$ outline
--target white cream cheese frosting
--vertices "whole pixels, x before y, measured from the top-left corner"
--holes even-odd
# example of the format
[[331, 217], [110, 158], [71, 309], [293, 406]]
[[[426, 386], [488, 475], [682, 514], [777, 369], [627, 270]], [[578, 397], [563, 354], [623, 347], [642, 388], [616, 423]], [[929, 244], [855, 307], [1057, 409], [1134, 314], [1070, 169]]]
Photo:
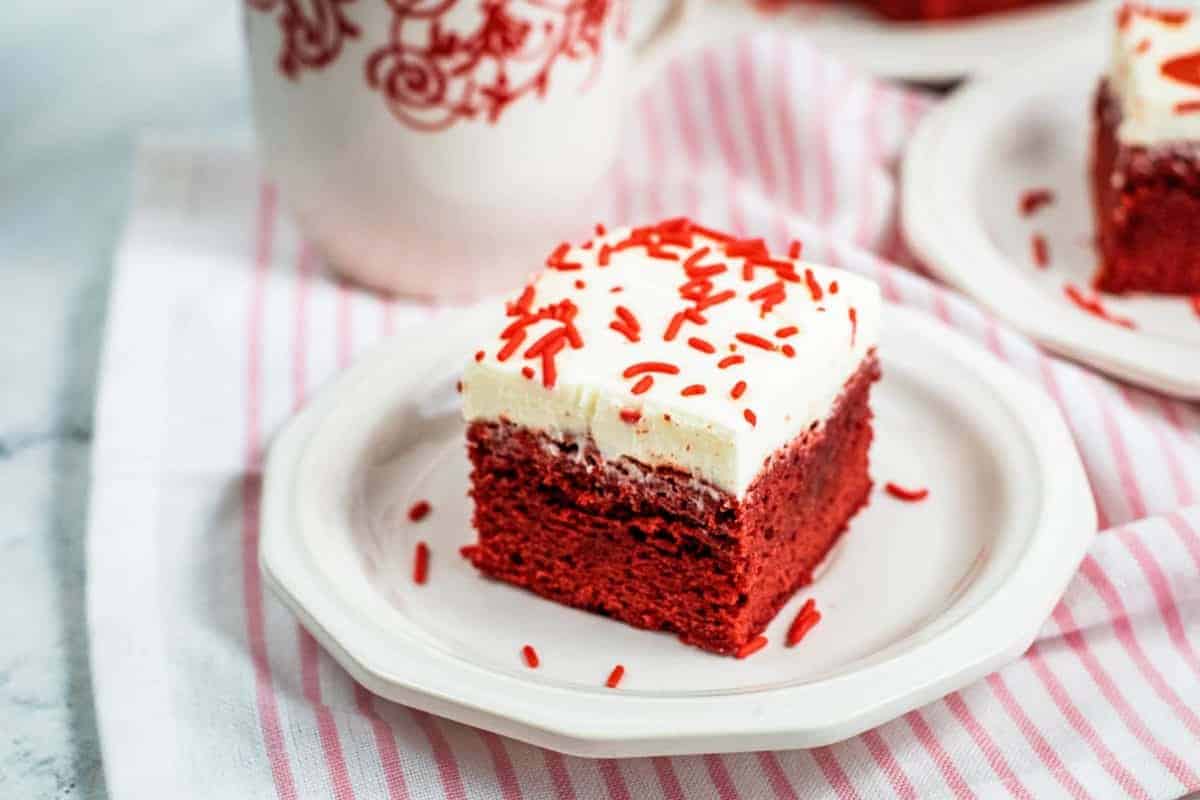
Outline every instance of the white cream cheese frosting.
[[1117, 137], [1122, 143], [1137, 146], [1150, 146], [1175, 142], [1200, 140], [1200, 4], [1182, 3], [1172, 7], [1125, 4], [1117, 11], [1115, 23], [1115, 43], [1109, 77], [1110, 85], [1120, 103], [1122, 117]]
[[464, 417], [469, 421], [508, 421], [560, 439], [589, 435], [607, 460], [626, 456], [651, 466], [670, 465], [741, 498], [769, 456], [812, 424], [826, 419], [843, 387], [877, 343], [881, 302], [878, 287], [870, 280], [839, 270], [768, 255], [760, 242], [739, 242], [679, 220], [654, 227], [613, 231], [579, 247], [560, 246], [545, 269], [509, 305], [497, 334], [482, 343], [463, 374]]

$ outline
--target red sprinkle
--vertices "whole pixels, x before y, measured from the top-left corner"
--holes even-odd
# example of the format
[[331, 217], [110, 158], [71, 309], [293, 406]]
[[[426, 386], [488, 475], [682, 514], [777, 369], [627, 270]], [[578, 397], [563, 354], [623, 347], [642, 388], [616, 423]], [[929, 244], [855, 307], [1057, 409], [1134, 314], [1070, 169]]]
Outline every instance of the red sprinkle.
[[746, 344], [770, 351], [774, 351], [776, 348], [774, 344], [768, 340], [755, 334], [742, 332], [734, 335], [736, 339]]
[[900, 486], [892, 482], [888, 482], [885, 485], [886, 492], [891, 496], [906, 502], [918, 502], [924, 500], [929, 494], [928, 488], [914, 489], [908, 489]]
[[679, 368], [672, 364], [664, 362], [638, 362], [626, 368], [622, 374], [623, 378], [630, 378], [643, 373], [660, 373], [672, 375], [679, 374]]
[[806, 269], [804, 276], [807, 286], [814, 302], [821, 300], [823, 296], [823, 292], [821, 286], [817, 281], [811, 269]]
[[1150, 38], [1143, 38], [1138, 44], [1135, 49], [1135, 52], [1140, 55], [1147, 53], [1152, 45]]
[[416, 584], [421, 585], [425, 584], [428, 576], [429, 554], [429, 550], [427, 544], [423, 541], [416, 543], [414, 558], [413, 579]]
[[1020, 213], [1024, 216], [1031, 216], [1054, 201], [1055, 195], [1051, 190], [1044, 188], [1029, 189], [1021, 194], [1019, 205]]
[[852, 331], [851, 336], [851, 348], [855, 345], [857, 329], [857, 313], [855, 307], [850, 307], [848, 310], [848, 317], [851, 324]]
[[456, 384], [456, 393], [461, 394], [463, 390], [463, 384], [461, 380], [459, 380]]
[[601, 223], [597, 223], [595, 226], [595, 232], [597, 236], [602, 236], [606, 235], [606, 230], [605, 226]]
[[1103, 306], [1098, 297], [1085, 297], [1078, 287], [1068, 283], [1064, 288], [1064, 293], [1076, 306], [1085, 311], [1106, 321], [1131, 329], [1135, 328], [1134, 322], [1129, 319], [1111, 315]]
[[610, 259], [612, 248], [605, 242], [598, 251], [597, 262], [600, 267], [608, 266], [610, 262]]
[[547, 259], [546, 264], [549, 268], [565, 271], [576, 270], [582, 269], [582, 264], [574, 262], [566, 262], [562, 260], [570, 249], [570, 245], [564, 241], [555, 249]]
[[710, 251], [710, 247], [704, 246], [689, 255], [683, 264], [684, 269], [693, 277], [690, 272], [698, 266], [699, 261], [705, 257]]
[[485, 352], [482, 350], [476, 352], [474, 358], [476, 362], [481, 362], [485, 356]]
[[735, 656], [739, 659], [744, 659], [764, 648], [768, 644], [768, 640], [765, 636], [759, 635], [745, 644], [736, 652]]
[[575, 288], [581, 290], [586, 288], [586, 284], [582, 279], [577, 279], [574, 283]]
[[521, 375], [527, 379], [532, 379], [534, 376], [534, 372], [532, 368], [528, 366], [524, 366], [521, 370]]
[[625, 336], [628, 341], [635, 343], [640, 341], [640, 337], [636, 331], [619, 321], [614, 321], [609, 324], [609, 328]]
[[708, 342], [698, 337], [690, 337], [688, 340], [688, 344], [695, 349], [704, 353], [709, 354], [715, 353], [716, 350], [714, 346]]
[[680, 328], [686, 317], [685, 312], [677, 312], [671, 319], [664, 333], [664, 341], [672, 341], [677, 335]]
[[1181, 101], [1174, 106], [1174, 112], [1179, 115], [1196, 113], [1200, 113], [1200, 100], [1192, 100], [1188, 101]]
[[628, 424], [636, 424], [641, 418], [641, 414], [640, 410], [636, 409], [622, 408], [619, 412], [619, 416], [622, 421]]
[[828, 290], [831, 295], [836, 295], [839, 290], [839, 286], [836, 280], [830, 283]]
[[653, 378], [649, 375], [645, 375], [636, 383], [634, 385], [631, 390], [634, 395], [639, 395], [649, 390], [653, 384]]
[[622, 305], [615, 306], [615, 313], [619, 319], [636, 332], [640, 331], [641, 325], [632, 312]]
[[508, 339], [505, 345], [497, 354], [497, 359], [501, 362], [506, 361], [520, 346], [523, 342], [526, 336], [526, 332], [522, 329], [516, 331], [512, 338]]
[[414, 503], [408, 510], [408, 519], [413, 522], [418, 522], [425, 518], [432, 510], [431, 504], [423, 499]]
[[752, 426], [756, 426], [757, 418], [754, 412], [749, 409], [744, 409], [743, 415], [747, 422]]
[[528, 644], [522, 647], [522, 654], [526, 665], [530, 668], [536, 668], [539, 666], [540, 662], [538, 655], [534, 648]]
[[798, 333], [799, 331], [798, 327], [794, 326], [787, 326], [777, 329], [774, 335], [778, 338], [788, 338]]
[[623, 289], [623, 287], [619, 285], [615, 286], [614, 286], [610, 289], [610, 293], [620, 293]]
[[802, 251], [802, 243], [797, 240], [793, 240], [790, 244], [788, 253], [789, 257], [794, 260], [800, 258]]
[[789, 628], [785, 644], [790, 648], [798, 644], [813, 627], [821, 620], [822, 616], [820, 612], [816, 610], [814, 599], [809, 598], [803, 605]]
[[[728, 301], [736, 297], [736, 293], [732, 290], [725, 290], [704, 298], [697, 302], [695, 308], [696, 311], [701, 311], [711, 307]], [[704, 322], [698, 322], [698, 324], [704, 324]], [[689, 316], [689, 319], [693, 318]]]
[[781, 351], [785, 357], [792, 358], [795, 356], [795, 350], [791, 344], [785, 344], [780, 347]]
[[723, 358], [718, 362], [718, 368], [723, 369], [727, 368], [730, 366], [743, 363], [745, 360], [743, 356], [734, 354], [736, 355], [730, 355]]
[[1032, 250], [1034, 263], [1039, 269], [1044, 269], [1049, 265], [1050, 257], [1048, 244], [1044, 236], [1040, 234], [1034, 234], [1032, 238]]
[[607, 688], [617, 688], [625, 673], [625, 669], [622, 665], [617, 664], [610, 673], [605, 684]]
[[744, 393], [747, 387], [746, 381], [740, 380], [732, 387], [730, 394], [733, 399], [739, 399]]
[[692, 384], [681, 390], [681, 395], [686, 397], [691, 396], [702, 395], [706, 393], [706, 386], [699, 384]]

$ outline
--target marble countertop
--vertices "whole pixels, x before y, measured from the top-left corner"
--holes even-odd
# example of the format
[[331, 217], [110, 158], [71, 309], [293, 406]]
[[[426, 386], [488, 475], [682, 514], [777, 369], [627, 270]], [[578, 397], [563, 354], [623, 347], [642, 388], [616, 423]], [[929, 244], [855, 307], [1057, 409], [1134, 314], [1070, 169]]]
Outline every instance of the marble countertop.
[[17, 0], [0, 28], [0, 252], [0, 480], [0, 798], [106, 798], [91, 691], [85, 621], [85, 535], [93, 404], [112, 258], [126, 216], [134, 142], [144, 129], [245, 132], [248, 115], [237, 0], [176, 0], [170, 3], [51, 3]]

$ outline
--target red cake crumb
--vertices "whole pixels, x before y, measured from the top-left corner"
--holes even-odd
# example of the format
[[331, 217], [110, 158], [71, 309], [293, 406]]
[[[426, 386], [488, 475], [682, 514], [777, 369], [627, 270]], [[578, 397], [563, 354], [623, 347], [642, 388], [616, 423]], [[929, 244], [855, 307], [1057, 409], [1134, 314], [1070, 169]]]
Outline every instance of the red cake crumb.
[[428, 501], [421, 500], [414, 503], [409, 509], [407, 513], [409, 520], [413, 522], [418, 522], [424, 519], [431, 511], [432, 507]]
[[906, 502], [918, 502], [924, 500], [929, 494], [928, 488], [908, 489], [892, 482], [885, 483], [885, 489], [889, 495]]
[[1200, 143], [1182, 143], [1149, 147], [1122, 145], [1116, 135], [1123, 115], [1116, 97], [1106, 82], [1102, 82], [1095, 101], [1092, 165], [1092, 196], [1101, 263], [1093, 285], [1100, 291], [1118, 293], [1137, 291], [1187, 295], [1200, 293], [1200, 209]]
[[[556, 602], [609, 616], [637, 627], [678, 633], [686, 643], [731, 656], [755, 639], [796, 590], [810, 582], [814, 570], [846, 529], [848, 520], [867, 502], [871, 485], [866, 463], [872, 434], [868, 393], [880, 370], [870, 355], [846, 384], [824, 424], [806, 430], [772, 456], [743, 497], [734, 496], [669, 467], [649, 467], [627, 458], [609, 464], [589, 439], [560, 440], [507, 422], [470, 422], [467, 433], [478, 547], [469, 558], [486, 575], [527, 589]], [[753, 425], [753, 411], [744, 410]]]
[[1044, 188], [1028, 189], [1022, 193], [1019, 204], [1020, 213], [1024, 216], [1032, 216], [1044, 207], [1049, 205], [1054, 201], [1055, 195], [1051, 190]]
[[621, 664], [616, 664], [610, 673], [605, 683], [607, 688], [617, 688], [625, 673], [625, 669]]
[[624, 408], [619, 411], [619, 418], [624, 422], [628, 424], [636, 424], [641, 418], [641, 412], [637, 409]]
[[429, 550], [427, 544], [423, 541], [416, 543], [414, 558], [413, 579], [416, 584], [423, 585], [426, 583], [428, 573], [429, 557]]
[[530, 668], [538, 668], [540, 664], [540, 660], [536, 651], [531, 645], [524, 645], [522, 649], [522, 655], [526, 665]]

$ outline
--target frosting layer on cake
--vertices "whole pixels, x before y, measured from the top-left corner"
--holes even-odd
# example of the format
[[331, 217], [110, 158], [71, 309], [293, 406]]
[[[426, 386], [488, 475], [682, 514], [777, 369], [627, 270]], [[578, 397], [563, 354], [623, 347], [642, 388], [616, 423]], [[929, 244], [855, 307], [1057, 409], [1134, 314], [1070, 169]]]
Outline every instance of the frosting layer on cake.
[[1115, 42], [1109, 82], [1120, 103], [1122, 118], [1117, 138], [1124, 144], [1142, 146], [1200, 140], [1200, 9], [1180, 6], [1177, 10], [1126, 3], [1117, 11]]
[[468, 421], [509, 421], [562, 440], [589, 436], [606, 460], [628, 457], [649, 466], [672, 466], [722, 491], [743, 497], [769, 457], [811, 424], [823, 422], [850, 377], [877, 343], [881, 302], [877, 285], [851, 273], [768, 254], [761, 240], [742, 241], [674, 219], [657, 226], [614, 231], [575, 248], [564, 244], [551, 255], [547, 268], [507, 305], [494, 338], [483, 342], [463, 375], [464, 415]]

